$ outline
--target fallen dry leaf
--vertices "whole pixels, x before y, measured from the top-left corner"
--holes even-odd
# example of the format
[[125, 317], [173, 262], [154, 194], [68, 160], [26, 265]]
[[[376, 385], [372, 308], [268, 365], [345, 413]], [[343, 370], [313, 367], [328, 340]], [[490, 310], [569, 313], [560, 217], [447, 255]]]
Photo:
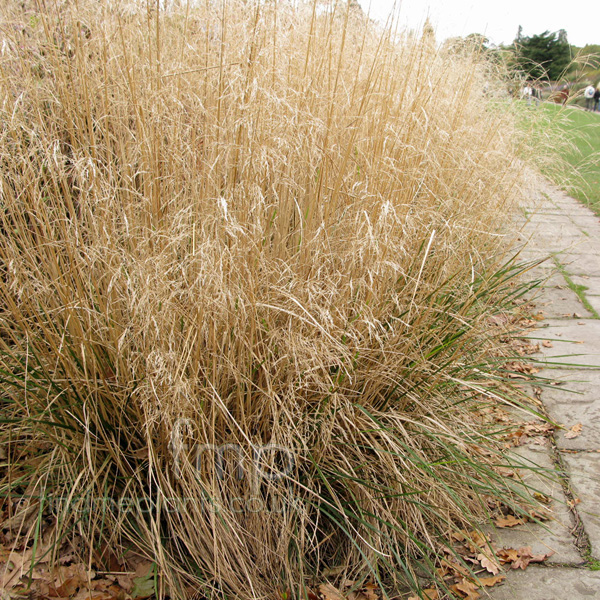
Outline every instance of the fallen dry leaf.
[[523, 520], [512, 515], [506, 515], [495, 520], [496, 526], [502, 528], [507, 528], [514, 527], [518, 525], [525, 523]]
[[477, 585], [471, 581], [463, 578], [461, 582], [452, 586], [449, 588], [460, 594], [468, 600], [478, 600], [480, 596]]
[[32, 550], [30, 549], [23, 553], [19, 553], [15, 552], [10, 554], [10, 560], [7, 560], [6, 564], [0, 571], [0, 590], [9, 590], [15, 587], [19, 582], [22, 575], [26, 573], [28, 567], [31, 561], [32, 554]]
[[564, 434], [564, 437], [568, 439], [572, 439], [578, 437], [581, 433], [582, 429], [582, 425], [581, 423], [577, 423], [569, 429], [569, 431]]
[[379, 596], [378, 592], [380, 588], [372, 582], [366, 582], [361, 589], [362, 595], [368, 600], [378, 600]]
[[500, 570], [500, 566], [497, 561], [494, 557], [490, 557], [482, 553], [477, 555], [477, 559], [482, 567], [494, 575], [498, 574]]
[[546, 554], [534, 555], [532, 553], [531, 547], [523, 547], [518, 550], [519, 557], [512, 563], [511, 568], [514, 569], [520, 569], [525, 570], [530, 563], [539, 563], [544, 561], [555, 553], [553, 551]]
[[[439, 593], [436, 589], [432, 588], [427, 588], [429, 589], [422, 590], [423, 598], [425, 600], [439, 600]], [[421, 600], [421, 599], [415, 596], [411, 596], [408, 600]]]
[[481, 585], [485, 587], [492, 587], [500, 583], [505, 579], [505, 575], [497, 575], [499, 576], [480, 578], [478, 580]]
[[344, 600], [344, 596], [336, 587], [329, 583], [319, 585], [319, 591], [325, 600]]
[[482, 548], [487, 547], [488, 543], [488, 538], [482, 533], [478, 531], [472, 530], [467, 538], [467, 544], [472, 552], [479, 552]]
[[547, 348], [551, 348], [553, 347], [553, 343], [551, 342], [552, 341], [546, 340], [542, 342], [542, 346]]
[[496, 551], [496, 554], [502, 564], [513, 562], [518, 559], [519, 555], [519, 550], [512, 548], [503, 548]]

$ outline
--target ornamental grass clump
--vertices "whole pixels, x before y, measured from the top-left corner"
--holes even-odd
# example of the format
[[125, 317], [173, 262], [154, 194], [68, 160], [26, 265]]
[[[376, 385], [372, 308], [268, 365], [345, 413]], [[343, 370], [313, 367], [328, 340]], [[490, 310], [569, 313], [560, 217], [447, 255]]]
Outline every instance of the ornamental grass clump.
[[435, 556], [454, 530], [469, 529], [486, 513], [486, 498], [518, 498], [517, 485], [493, 470], [503, 462], [500, 443], [479, 411], [486, 403], [510, 402], [499, 374], [498, 336], [488, 317], [510, 309], [521, 288], [511, 282], [517, 270], [504, 239], [520, 178], [510, 115], [487, 104], [484, 81], [493, 86], [493, 74], [480, 56], [439, 53], [430, 33], [411, 35], [374, 25], [353, 3], [221, 2], [176, 3], [3, 2], [0, 72], [0, 341], [1, 443], [8, 459], [3, 494], [21, 497], [22, 532], [36, 539], [43, 519], [52, 521], [55, 550], [68, 538], [83, 540], [96, 567], [108, 556], [134, 551], [152, 558], [160, 575], [159, 594], [183, 599], [191, 588], [211, 597], [266, 598], [282, 592], [301, 598], [312, 580], [374, 578], [384, 590], [405, 584], [418, 588], [417, 575], [435, 568]]

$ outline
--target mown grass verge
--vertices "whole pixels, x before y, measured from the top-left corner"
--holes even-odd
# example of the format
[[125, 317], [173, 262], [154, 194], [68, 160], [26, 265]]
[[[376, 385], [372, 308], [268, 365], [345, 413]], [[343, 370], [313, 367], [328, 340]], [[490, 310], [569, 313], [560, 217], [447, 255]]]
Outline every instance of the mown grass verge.
[[590, 207], [596, 214], [600, 215], [600, 113], [595, 113], [572, 107], [564, 108], [551, 103], [542, 103], [538, 109], [543, 115], [535, 115], [536, 108], [532, 108], [528, 113], [531, 119], [524, 118], [523, 123], [526, 129], [533, 127], [532, 135], [540, 145], [548, 144], [551, 151], [555, 151], [558, 159], [563, 161], [563, 167], [557, 170], [555, 164], [545, 169], [545, 173], [574, 197]]

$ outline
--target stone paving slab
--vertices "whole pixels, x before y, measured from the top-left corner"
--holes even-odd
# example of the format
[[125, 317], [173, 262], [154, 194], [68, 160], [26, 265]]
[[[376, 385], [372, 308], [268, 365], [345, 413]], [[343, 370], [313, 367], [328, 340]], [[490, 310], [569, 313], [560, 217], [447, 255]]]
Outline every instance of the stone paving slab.
[[572, 275], [571, 279], [576, 285], [580, 285], [584, 286], [588, 289], [585, 290], [586, 296], [595, 295], [600, 296], [600, 277], [595, 277], [576, 275]]
[[530, 566], [524, 571], [512, 571], [503, 584], [490, 590], [490, 597], [496, 600], [590, 600], [600, 598], [600, 572], [581, 569], [563, 568], [549, 568]]
[[528, 248], [542, 254], [551, 255], [570, 251], [576, 254], [577, 244], [582, 242], [579, 236], [575, 234], [569, 235], [556, 231], [553, 233], [550, 232], [546, 234], [537, 233], [531, 236], [521, 238], [522, 243], [527, 243]]
[[572, 213], [573, 209], [569, 209], [570, 217], [573, 223], [580, 227], [582, 230], [587, 231], [588, 228], [592, 230], [600, 223], [600, 218], [594, 214], [590, 214], [590, 210], [584, 207], [583, 206], [583, 210], [573, 212]]
[[[557, 255], [560, 259], [563, 253], [570, 253], [580, 258], [583, 255], [588, 255], [595, 260], [600, 261], [599, 252], [600, 254], [600, 244], [598, 240], [594, 238], [581, 237], [577, 240], [574, 240], [572, 244], [568, 247], [566, 247]], [[573, 259], [578, 261], [578, 258]]]
[[[592, 554], [596, 559], [600, 559], [600, 453], [592, 453], [564, 454], [563, 458], [568, 468], [568, 473], [575, 496], [580, 500], [577, 509], [591, 544]], [[600, 585], [597, 592], [600, 599]]]
[[[571, 402], [586, 402], [590, 400], [595, 400], [600, 402], [600, 371], [589, 369], [581, 371], [567, 369], [551, 368], [549, 369], [543, 369], [538, 375], [546, 380], [548, 386], [543, 388], [543, 403], [547, 406], [551, 406], [553, 402], [559, 402], [566, 398]], [[549, 385], [551, 381], [554, 385]]]
[[538, 379], [533, 385], [541, 386], [541, 400], [550, 419], [568, 428], [578, 423], [582, 424], [581, 434], [566, 438], [564, 429], [556, 429], [553, 447], [527, 448], [527, 456], [542, 466], [553, 468], [558, 476], [561, 461], [565, 468], [571, 497], [580, 500], [570, 509], [560, 480], [545, 480], [533, 472], [529, 476], [542, 492], [550, 486], [551, 507], [557, 517], [545, 529], [537, 524], [527, 524], [511, 530], [495, 529], [493, 539], [508, 547], [531, 546], [535, 552], [547, 552], [550, 547], [557, 553], [542, 565], [531, 565], [524, 571], [509, 571], [504, 585], [489, 590], [489, 596], [496, 600], [574, 600], [600, 597], [600, 571], [591, 570], [590, 556], [600, 560], [600, 428], [600, 320], [584, 306], [579, 296], [568, 285], [563, 273], [576, 285], [592, 307], [600, 314], [600, 219], [585, 207], [548, 184], [538, 182], [537, 189], [532, 192], [529, 219], [519, 232], [520, 239], [530, 241], [520, 256], [530, 260], [550, 255], [551, 259], [529, 271], [533, 279], [546, 279], [542, 293], [533, 300], [535, 308], [548, 317], [529, 337], [553, 342], [550, 348], [541, 345], [541, 353], [531, 358], [545, 367], [537, 374]]
[[600, 369], [600, 320], [590, 319], [564, 320], [550, 319], [544, 322], [545, 327], [540, 327], [527, 337], [541, 341], [548, 340], [554, 345], [550, 348], [543, 348], [543, 354], [539, 359], [542, 364], [555, 365], [565, 368], [579, 368], [583, 367]]
[[577, 254], [571, 251], [568, 251], [561, 254], [559, 259], [569, 273], [575, 275], [585, 275], [595, 277], [600, 277], [600, 257], [589, 253]]
[[[538, 206], [533, 205], [524, 207], [523, 210], [526, 215], [533, 218], [550, 214], [559, 215], [564, 215], [565, 211], [564, 202], [562, 205], [550, 204], [549, 203]], [[579, 215], [589, 218], [589, 209], [583, 206], [579, 205], [576, 207], [570, 208], [568, 212], [570, 218], [574, 221], [573, 217]]]
[[517, 549], [529, 545], [536, 554], [555, 552], [546, 562], [551, 563], [581, 565], [583, 560], [574, 543], [572, 532], [574, 525], [561, 485], [557, 478], [548, 446], [531, 445], [516, 448], [514, 454], [522, 467], [519, 471], [524, 481], [532, 489], [553, 499], [548, 507], [553, 518], [542, 524], [532, 522], [512, 528], [494, 528], [492, 535], [493, 541], [499, 546]]
[[596, 312], [596, 313], [600, 314], [600, 296], [588, 296], [587, 299], [591, 306]]
[[586, 309], [578, 295], [570, 289], [561, 274], [553, 275], [547, 282], [543, 295], [533, 299], [535, 306], [544, 313], [545, 316], [551, 318], [559, 318], [572, 317], [573, 314], [577, 314], [584, 318], [592, 317], [592, 314]]
[[[568, 450], [600, 450], [600, 412], [597, 399], [593, 399], [586, 401], [573, 402], [566, 391], [562, 401], [557, 402], [547, 405], [548, 414], [554, 422], [565, 426], [565, 430], [558, 430], [555, 434], [555, 438], [558, 448]], [[572, 438], [567, 437], [569, 429], [579, 423], [583, 425], [579, 436]]]

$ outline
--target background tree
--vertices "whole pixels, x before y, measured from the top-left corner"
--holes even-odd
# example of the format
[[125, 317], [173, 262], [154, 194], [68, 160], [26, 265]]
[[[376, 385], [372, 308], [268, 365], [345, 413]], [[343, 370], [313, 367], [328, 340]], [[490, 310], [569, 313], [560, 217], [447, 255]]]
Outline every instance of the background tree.
[[514, 42], [515, 52], [515, 58], [518, 66], [530, 79], [548, 79], [556, 82], [561, 78], [571, 62], [571, 48], [568, 41], [566, 31], [562, 29], [557, 32], [544, 31], [540, 34], [529, 36], [523, 36], [521, 28], [519, 28], [519, 33]]
[[572, 71], [572, 78], [578, 81], [585, 83], [590, 82], [596, 84], [600, 79], [600, 44], [587, 44], [583, 47], [571, 46], [574, 63]]

